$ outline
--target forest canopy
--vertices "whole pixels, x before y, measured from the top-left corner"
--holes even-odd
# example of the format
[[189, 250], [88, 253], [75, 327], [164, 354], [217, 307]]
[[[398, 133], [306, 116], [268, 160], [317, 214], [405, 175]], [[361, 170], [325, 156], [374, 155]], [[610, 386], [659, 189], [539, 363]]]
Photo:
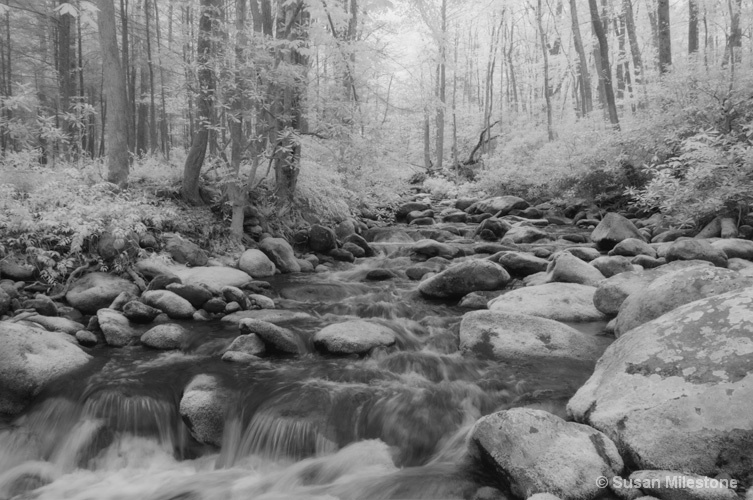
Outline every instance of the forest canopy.
[[388, 203], [412, 179], [439, 196], [510, 193], [533, 199], [587, 198], [665, 212], [681, 225], [737, 209], [750, 202], [750, 83], [753, 64], [750, 6], [739, 0], [529, 0], [5, 0], [0, 5], [0, 143], [5, 186], [17, 191], [33, 169], [50, 170], [78, 185], [108, 180], [122, 187], [141, 180], [179, 189], [182, 199], [191, 204], [225, 203], [235, 234], [242, 232], [243, 208], [263, 196], [273, 203], [305, 205], [334, 220], [363, 203]]

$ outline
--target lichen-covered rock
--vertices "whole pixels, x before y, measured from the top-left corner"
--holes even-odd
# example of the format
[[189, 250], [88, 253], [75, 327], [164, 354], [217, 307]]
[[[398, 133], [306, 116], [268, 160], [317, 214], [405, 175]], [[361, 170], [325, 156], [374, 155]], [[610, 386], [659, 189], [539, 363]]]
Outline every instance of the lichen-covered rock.
[[753, 341], [750, 334], [753, 329], [753, 287], [726, 293], [686, 304], [632, 330], [615, 341], [600, 358], [593, 374], [568, 403], [568, 413], [578, 421], [588, 424], [608, 435], [636, 467], [647, 469], [668, 469], [710, 476], [725, 473], [739, 479], [750, 478], [753, 455]]
[[51, 332], [10, 322], [0, 322], [0, 415], [16, 415], [50, 382], [71, 373], [87, 364], [91, 357], [66, 339], [67, 335], [59, 332]]
[[276, 271], [276, 268], [273, 262], [269, 259], [265, 253], [257, 249], [248, 249], [243, 253], [239, 259], [238, 265], [239, 269], [245, 272], [250, 276], [257, 279], [260, 278], [270, 277], [274, 275]]
[[543, 285], [531, 286], [512, 290], [488, 302], [488, 310], [500, 312], [524, 314], [565, 322], [579, 322], [602, 321], [606, 319], [605, 315], [595, 308], [593, 299], [596, 287], [572, 283], [548, 283]]
[[96, 272], [88, 274], [74, 283], [70, 290], [66, 293], [66, 299], [70, 305], [87, 314], [94, 314], [99, 309], [108, 307], [121, 292], [127, 292], [138, 295], [140, 292], [136, 285], [124, 279], [106, 273]]
[[425, 296], [433, 298], [458, 298], [474, 291], [496, 290], [504, 288], [510, 280], [510, 276], [504, 268], [490, 261], [476, 259], [472, 259], [454, 265], [439, 273], [421, 282], [418, 288], [419, 292]]
[[353, 320], [327, 326], [316, 333], [313, 339], [315, 345], [326, 352], [338, 354], [364, 354], [376, 347], [393, 345], [396, 341], [395, 331], [385, 326], [363, 320]]
[[753, 286], [753, 278], [740, 275], [738, 272], [720, 268], [700, 266], [686, 269], [681, 269], [658, 277], [640, 290], [628, 296], [620, 307], [615, 326], [615, 334], [619, 336], [636, 327], [660, 316], [682, 305], [696, 300], [731, 291]]
[[231, 397], [231, 392], [222, 387], [218, 379], [209, 375], [201, 374], [195, 376], [186, 387], [180, 402], [179, 412], [181, 416], [187, 424], [193, 437], [199, 442], [217, 446], [221, 446], [224, 429], [224, 424]]
[[602, 354], [610, 342], [607, 338], [584, 334], [558, 321], [528, 315], [494, 311], [472, 311], [464, 315], [460, 325], [460, 349], [484, 359], [507, 360], [545, 359], [562, 358], [594, 362]]
[[144, 303], [165, 313], [171, 318], [176, 319], [190, 319], [193, 315], [196, 309], [187, 300], [172, 292], [167, 290], [156, 290], [152, 291], [147, 291], [143, 293], [141, 299]]
[[300, 266], [295, 257], [293, 249], [287, 241], [281, 238], [264, 238], [260, 244], [260, 250], [263, 251], [282, 273], [287, 273], [300, 272]]
[[610, 250], [622, 241], [632, 238], [643, 240], [643, 237], [638, 229], [631, 221], [616, 213], [607, 213], [591, 234], [591, 239], [601, 250]]
[[615, 444], [604, 434], [585, 425], [569, 422], [544, 411], [527, 408], [515, 408], [482, 417], [473, 427], [470, 444], [471, 454], [483, 463], [491, 465], [500, 476], [500, 484], [508, 483], [513, 494], [523, 498], [540, 493], [551, 493], [565, 500], [582, 500], [595, 498], [603, 493], [595, 479], [601, 476], [610, 477], [619, 475], [624, 466]]
[[143, 344], [156, 349], [170, 350], [173, 349], [180, 349], [185, 346], [188, 340], [189, 333], [185, 328], [180, 325], [172, 323], [157, 325], [150, 329], [142, 335], [140, 339]]

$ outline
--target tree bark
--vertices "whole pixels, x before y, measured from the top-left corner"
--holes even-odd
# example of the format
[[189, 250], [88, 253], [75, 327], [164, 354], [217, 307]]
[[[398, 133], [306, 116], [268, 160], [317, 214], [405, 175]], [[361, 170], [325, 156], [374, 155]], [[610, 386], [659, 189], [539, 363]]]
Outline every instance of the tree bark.
[[688, 53], [691, 54], [697, 53], [699, 49], [699, 35], [698, 12], [698, 0], [688, 0], [689, 12], [689, 21], [688, 25], [689, 29], [688, 40]]
[[659, 45], [659, 69], [662, 74], [667, 72], [672, 65], [671, 44], [670, 16], [669, 9], [669, 0], [658, 0], [657, 16]]
[[205, 159], [213, 115], [215, 83], [215, 76], [211, 67], [212, 47], [211, 38], [214, 18], [219, 10], [221, 0], [201, 0], [201, 7], [197, 45], [197, 60], [199, 67], [199, 89], [197, 106], [199, 114], [199, 119], [184, 166], [181, 196], [188, 204], [199, 205], [203, 204], [199, 191], [199, 177]]
[[580, 111], [582, 116], [585, 116], [593, 110], [593, 103], [590, 78], [588, 70], [588, 63], [582, 41], [578, 16], [577, 11], [576, 0], [569, 0], [571, 12], [572, 29], [574, 45], [579, 58], [579, 62], [576, 68], [581, 99], [581, 104]]
[[437, 95], [439, 102], [436, 115], [436, 168], [441, 171], [443, 167], [444, 143], [445, 115], [446, 91], [446, 43], [447, 21], [447, 0], [442, 0], [440, 14], [441, 24], [441, 28], [439, 43], [439, 64], [437, 74], [438, 78], [437, 83]]
[[727, 65], [731, 61], [734, 63], [741, 63], [742, 31], [740, 25], [740, 14], [742, 6], [742, 0], [727, 0], [728, 7], [730, 18], [730, 33], [727, 39], [724, 56], [723, 65]]
[[[71, 103], [71, 99], [75, 93], [75, 81], [73, 77], [73, 60], [71, 49], [71, 30], [73, 17], [66, 13], [61, 15], [58, 20], [58, 55], [57, 68], [59, 80], [60, 92], [60, 104], [59, 111], [65, 114], [70, 111]], [[70, 134], [73, 125], [63, 118], [63, 130], [66, 135]], [[67, 3], [66, 0], [59, 0], [60, 5]], [[66, 157], [71, 157], [67, 152]]]
[[150, 134], [150, 153], [156, 152], [158, 145], [157, 123], [156, 116], [154, 67], [152, 56], [152, 49], [150, 28], [151, 8], [149, 0], [144, 0], [145, 21], [147, 61], [149, 76], [150, 108], [150, 124], [149, 128]]
[[549, 141], [553, 141], [555, 138], [552, 121], [551, 87], [549, 83], [549, 70], [548, 51], [546, 37], [543, 26], [542, 15], [542, 1], [538, 0], [536, 14], [538, 29], [540, 38], [543, 57], [544, 71], [544, 89], [547, 117], [547, 129]]
[[632, 57], [634, 71], [635, 73], [635, 83], [640, 84], [642, 80], [643, 62], [637, 38], [632, 4], [631, 0], [623, 0], [623, 8], [625, 16], [626, 29]]
[[[232, 205], [231, 233], [237, 238], [241, 238], [243, 234], [244, 210], [246, 203], [246, 191], [240, 181], [239, 172], [246, 141], [243, 133], [244, 125], [244, 112], [246, 105], [244, 94], [246, 86], [245, 71], [246, 58], [245, 53], [248, 43], [246, 32], [247, 0], [236, 0], [236, 26], [237, 36], [236, 43], [235, 94], [232, 98], [230, 127], [231, 139], [231, 170], [235, 176], [228, 184], [228, 197]], [[253, 178], [248, 180], [253, 183]]]
[[116, 26], [113, 0], [98, 0], [98, 27], [103, 59], [104, 87], [107, 93], [108, 105], [106, 128], [108, 147], [108, 159], [107, 180], [121, 187], [126, 187], [129, 171], [128, 129], [127, 123], [123, 118], [126, 114], [128, 105], [126, 96], [125, 79], [121, 63], [116, 36]]
[[617, 131], [620, 127], [611, 80], [611, 69], [609, 59], [609, 52], [607, 40], [604, 31], [604, 26], [599, 14], [598, 8], [596, 4], [596, 0], [589, 0], [589, 5], [592, 23], [594, 32], [598, 41], [601, 63], [599, 78], [603, 85], [608, 112], [610, 122]]

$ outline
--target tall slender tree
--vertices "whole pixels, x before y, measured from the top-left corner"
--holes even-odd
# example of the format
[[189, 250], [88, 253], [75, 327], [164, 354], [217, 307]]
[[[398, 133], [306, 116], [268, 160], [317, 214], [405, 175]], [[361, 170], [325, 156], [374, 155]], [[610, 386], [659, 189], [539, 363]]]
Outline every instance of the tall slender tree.
[[126, 114], [128, 106], [126, 92], [125, 79], [116, 37], [116, 24], [113, 0], [98, 0], [98, 28], [103, 61], [104, 87], [107, 94], [108, 106], [106, 124], [108, 159], [107, 180], [121, 187], [126, 187], [129, 171], [128, 128], [127, 123], [123, 118]]
[[578, 55], [578, 63], [576, 67], [580, 97], [580, 112], [582, 116], [585, 116], [593, 110], [593, 103], [590, 78], [588, 68], [588, 64], [580, 32], [580, 25], [577, 10], [576, 0], [569, 0], [570, 4], [572, 30], [574, 47]]
[[659, 58], [659, 68], [661, 73], [667, 72], [672, 64], [671, 39], [669, 0], [658, 0], [657, 16], [659, 48], [658, 52]]
[[595, 0], [589, 0], [589, 6], [592, 22], [593, 30], [598, 42], [601, 64], [599, 78], [602, 83], [610, 122], [615, 129], [619, 130], [620, 127], [613, 90], [611, 74], [611, 68], [609, 60], [609, 53], [608, 42], [605, 34], [603, 21], [600, 16], [598, 8]]

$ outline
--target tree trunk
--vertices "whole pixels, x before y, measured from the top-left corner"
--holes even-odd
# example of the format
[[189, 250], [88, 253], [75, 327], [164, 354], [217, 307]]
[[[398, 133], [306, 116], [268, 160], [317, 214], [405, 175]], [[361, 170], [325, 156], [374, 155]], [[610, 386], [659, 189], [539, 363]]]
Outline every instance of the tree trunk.
[[302, 101], [305, 91], [305, 70], [308, 64], [307, 57], [298, 48], [306, 38], [304, 30], [308, 23], [308, 14], [303, 0], [297, 0], [296, 2], [280, 4], [278, 14], [277, 38], [286, 40], [292, 45], [289, 50], [277, 52], [278, 62], [289, 65], [296, 73], [293, 81], [277, 92], [276, 105], [274, 106], [277, 124], [277, 141], [273, 155], [276, 180], [275, 192], [280, 199], [288, 203], [293, 201], [300, 168], [301, 144], [297, 133], [307, 131], [303, 116]]
[[588, 70], [588, 63], [582, 41], [580, 30], [576, 4], [576, 0], [570, 0], [573, 39], [575, 48], [579, 58], [579, 62], [576, 68], [577, 72], [581, 99], [581, 113], [584, 117], [593, 110], [593, 104], [590, 78]]
[[[246, 203], [246, 191], [240, 181], [239, 172], [246, 141], [243, 133], [244, 125], [244, 112], [246, 105], [244, 94], [246, 86], [245, 71], [246, 58], [245, 53], [248, 43], [246, 32], [247, 0], [236, 0], [236, 23], [237, 37], [235, 50], [236, 54], [235, 82], [236, 86], [235, 95], [231, 97], [231, 118], [230, 122], [231, 144], [231, 170], [235, 177], [228, 182], [228, 197], [232, 206], [231, 234], [240, 239], [243, 234], [244, 210]], [[248, 180], [253, 183], [253, 178]]]
[[741, 63], [742, 31], [740, 25], [740, 14], [742, 6], [742, 0], [727, 0], [728, 7], [730, 18], [730, 33], [727, 39], [724, 56], [723, 65], [727, 65], [731, 61], [734, 63]]
[[432, 169], [431, 152], [430, 141], [430, 122], [428, 110], [424, 110], [423, 133], [424, 159], [424, 167], [427, 172], [430, 172]]
[[604, 31], [604, 26], [599, 14], [598, 8], [596, 4], [596, 0], [589, 0], [589, 5], [594, 33], [595, 33], [598, 43], [601, 61], [600, 73], [599, 77], [604, 89], [608, 112], [610, 122], [616, 130], [619, 130], [619, 119], [617, 113], [611, 78], [611, 69], [609, 59], [609, 52], [607, 40]]
[[[64, 114], [70, 112], [71, 100], [75, 92], [74, 88], [75, 86], [72, 69], [74, 60], [71, 53], [71, 30], [73, 17], [66, 13], [61, 15], [58, 20], [58, 57], [57, 66], [60, 90], [60, 103], [59, 110]], [[70, 134], [73, 125], [64, 119], [63, 130], [66, 135]], [[60, 5], [67, 3], [66, 0], [59, 0]], [[70, 158], [70, 154], [66, 154], [66, 157]]]
[[445, 114], [446, 92], [446, 48], [447, 16], [447, 0], [442, 0], [440, 13], [441, 23], [441, 30], [439, 44], [439, 64], [437, 74], [437, 95], [439, 102], [436, 115], [436, 166], [437, 170], [441, 171], [443, 167], [444, 143]]
[[[162, 62], [161, 41], [160, 22], [158, 4], [157, 0], [154, 0], [155, 22], [157, 41], [158, 62], [160, 70], [160, 95], [161, 107], [160, 130], [160, 135], [162, 151], [168, 161], [170, 160], [170, 145], [168, 124], [167, 119], [165, 81], [164, 68]], [[169, 12], [172, 13], [172, 6], [171, 4]], [[170, 18], [170, 26], [172, 26], [172, 21]]]
[[635, 83], [640, 84], [642, 80], [642, 76], [643, 66], [641, 53], [636, 34], [635, 24], [632, 4], [631, 0], [623, 0], [623, 8], [625, 16], [626, 29], [631, 52], [632, 56], [633, 66], [635, 74]]
[[544, 30], [542, 18], [542, 1], [538, 0], [536, 14], [537, 22], [540, 38], [543, 57], [544, 71], [544, 91], [547, 116], [547, 129], [549, 141], [553, 141], [555, 138], [552, 121], [551, 88], [549, 82], [549, 70], [548, 51], [546, 37]]
[[135, 123], [135, 116], [133, 103], [135, 102], [134, 97], [135, 83], [135, 75], [132, 75], [133, 69], [131, 66], [129, 44], [130, 42], [127, 4], [127, 0], [120, 0], [121, 34], [121, 45], [122, 59], [121, 61], [124, 81], [127, 82], [126, 89], [126, 100], [128, 104], [120, 119], [125, 118], [126, 124], [128, 131], [128, 151], [135, 151], [135, 141], [136, 137], [134, 133]]
[[698, 13], [698, 0], [688, 0], [689, 12], [689, 23], [688, 25], [689, 29], [688, 40], [688, 53], [691, 54], [697, 53], [699, 49], [699, 36]]
[[144, 0], [145, 22], [147, 58], [149, 77], [150, 107], [150, 124], [149, 128], [150, 134], [150, 153], [156, 152], [158, 145], [156, 111], [155, 96], [154, 67], [152, 57], [151, 37], [150, 28], [151, 9], [149, 0]]
[[103, 60], [104, 84], [108, 100], [108, 109], [106, 125], [106, 130], [108, 146], [108, 159], [107, 180], [121, 187], [126, 187], [129, 170], [128, 131], [127, 123], [123, 118], [126, 114], [128, 105], [126, 94], [125, 81], [116, 36], [115, 14], [113, 0], [98, 0], [98, 27]]
[[201, 0], [201, 7], [197, 45], [197, 60], [199, 67], [199, 90], [197, 107], [199, 114], [199, 120], [184, 166], [181, 195], [186, 202], [195, 205], [203, 204], [199, 191], [199, 180], [201, 169], [203, 165], [209, 140], [210, 128], [212, 124], [215, 84], [215, 76], [211, 67], [212, 45], [211, 38], [214, 19], [220, 7], [221, 0]]
[[670, 15], [669, 10], [669, 0], [658, 0], [657, 19], [658, 25], [659, 47], [659, 67], [662, 74], [668, 71], [672, 64], [671, 45]]

